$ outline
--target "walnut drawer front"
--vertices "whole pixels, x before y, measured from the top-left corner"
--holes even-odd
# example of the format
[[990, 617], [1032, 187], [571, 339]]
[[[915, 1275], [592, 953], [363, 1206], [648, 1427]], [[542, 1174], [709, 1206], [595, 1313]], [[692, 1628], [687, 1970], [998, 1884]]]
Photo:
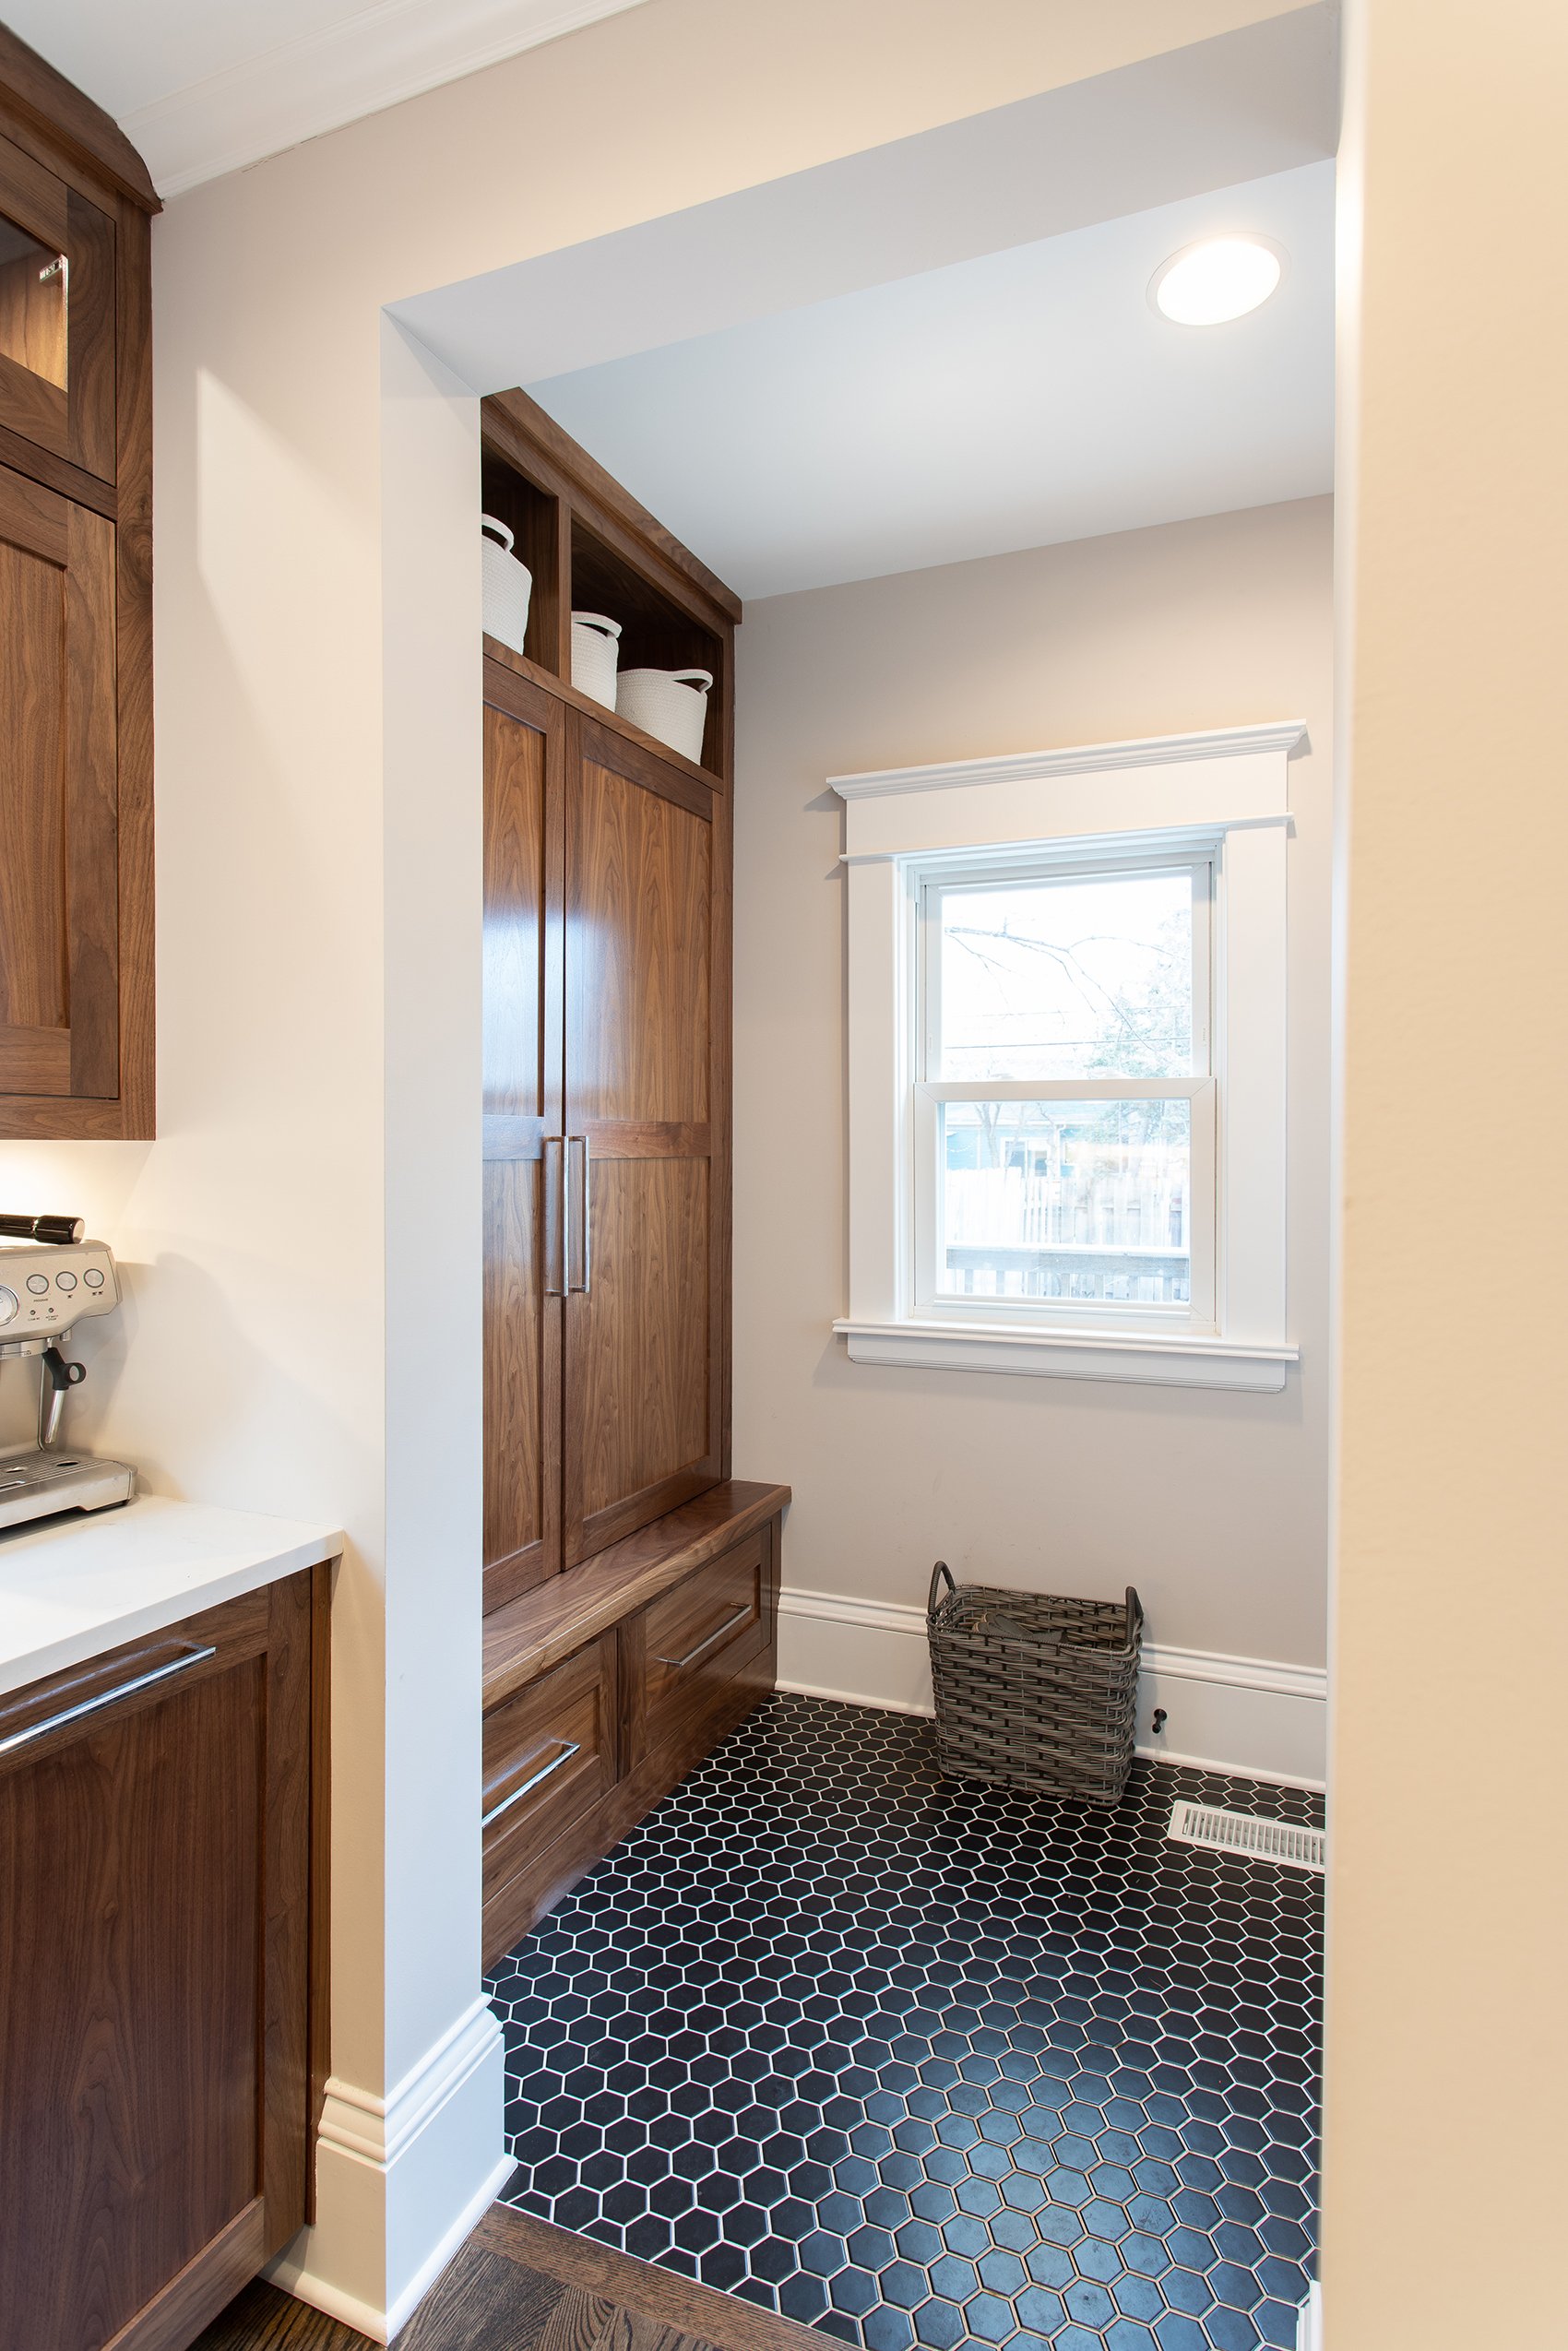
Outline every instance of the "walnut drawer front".
[[639, 1752], [660, 1746], [682, 1733], [745, 1664], [766, 1645], [770, 1630], [771, 1599], [766, 1571], [766, 1529], [761, 1529], [671, 1589], [641, 1613], [642, 1679]]
[[616, 1654], [614, 1634], [602, 1635], [485, 1716], [483, 1726], [483, 1886], [486, 1898], [609, 1791], [616, 1777]]

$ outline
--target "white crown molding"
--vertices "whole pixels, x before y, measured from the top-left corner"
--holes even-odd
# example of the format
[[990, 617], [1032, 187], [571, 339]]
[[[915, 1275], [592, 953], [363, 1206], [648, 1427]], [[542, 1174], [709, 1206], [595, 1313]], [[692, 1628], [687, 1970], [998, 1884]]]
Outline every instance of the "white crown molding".
[[1309, 747], [1305, 722], [1288, 721], [937, 764], [828, 777], [828, 787], [846, 801], [994, 783], [1006, 783], [1272, 753], [1289, 756]]
[[140, 152], [160, 196], [172, 196], [630, 7], [644, 0], [373, 0], [371, 5], [160, 99], [123, 118], [121, 125]]

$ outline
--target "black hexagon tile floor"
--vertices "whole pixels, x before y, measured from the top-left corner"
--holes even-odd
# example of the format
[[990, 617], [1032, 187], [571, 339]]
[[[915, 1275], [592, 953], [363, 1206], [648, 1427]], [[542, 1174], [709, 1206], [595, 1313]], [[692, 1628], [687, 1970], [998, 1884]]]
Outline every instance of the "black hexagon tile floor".
[[1321, 1799], [1251, 1782], [1141, 1763], [1114, 1813], [940, 1776], [928, 1722], [795, 1696], [771, 1698], [563, 1902], [489, 1980], [505, 2031], [514, 2204], [875, 2351], [1241, 2351], [1292, 2345], [1313, 2261], [1322, 1881], [1293, 1870], [1164, 1841], [1178, 1795], [1316, 1824]]

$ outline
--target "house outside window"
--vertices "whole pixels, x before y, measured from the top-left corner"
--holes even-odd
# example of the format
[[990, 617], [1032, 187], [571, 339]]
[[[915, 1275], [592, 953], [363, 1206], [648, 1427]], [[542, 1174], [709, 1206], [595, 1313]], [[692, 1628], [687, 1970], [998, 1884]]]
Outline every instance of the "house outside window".
[[849, 884], [850, 1308], [836, 1326], [854, 1360], [1277, 1389], [1296, 1354], [1286, 1331], [1285, 1140], [1287, 758], [1305, 731], [1289, 724], [832, 779], [846, 803]]

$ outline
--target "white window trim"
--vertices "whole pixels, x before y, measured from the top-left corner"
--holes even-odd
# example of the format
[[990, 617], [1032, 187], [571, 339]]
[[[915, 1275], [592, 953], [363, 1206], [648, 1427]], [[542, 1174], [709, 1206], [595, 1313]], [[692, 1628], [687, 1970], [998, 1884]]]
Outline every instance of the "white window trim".
[[[849, 1312], [834, 1324], [854, 1361], [1277, 1392], [1300, 1352], [1287, 1336], [1286, 1201], [1286, 860], [1289, 824], [1287, 760], [1307, 739], [1301, 722], [1283, 723], [833, 778], [827, 781], [845, 802], [849, 930]], [[912, 1212], [914, 977], [910, 877], [942, 857], [1048, 847], [1087, 856], [1212, 849], [1216, 856], [1214, 1067], [1222, 1076], [1216, 1158], [1220, 1211], [1213, 1331], [1111, 1328], [1105, 1320], [1048, 1327], [914, 1311]]]

